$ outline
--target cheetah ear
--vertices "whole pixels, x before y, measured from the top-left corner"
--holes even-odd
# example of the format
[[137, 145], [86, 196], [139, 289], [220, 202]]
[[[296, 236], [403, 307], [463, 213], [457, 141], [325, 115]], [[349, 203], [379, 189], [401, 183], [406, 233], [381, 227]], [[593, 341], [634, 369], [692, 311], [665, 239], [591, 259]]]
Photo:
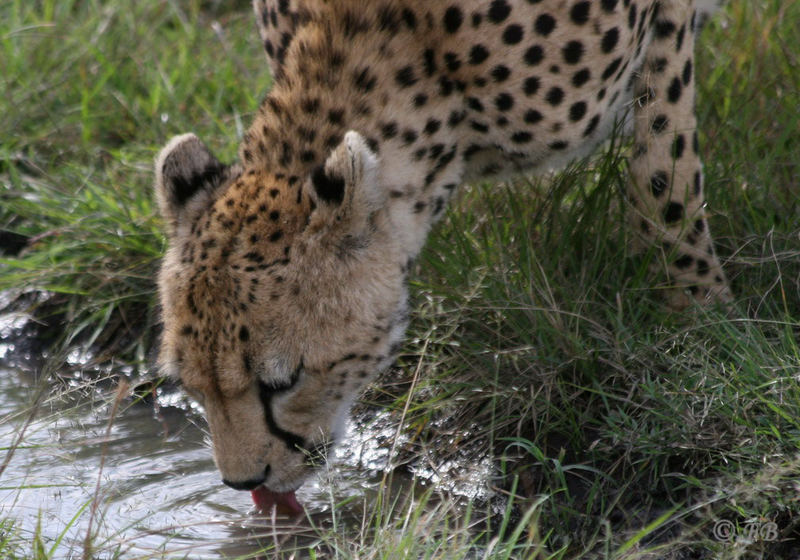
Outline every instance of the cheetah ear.
[[315, 220], [319, 225], [326, 224], [332, 227], [343, 228], [345, 233], [357, 235], [364, 231], [371, 215], [385, 205], [386, 197], [378, 185], [379, 163], [377, 156], [369, 147], [365, 139], [356, 131], [350, 131], [345, 134], [343, 141], [332, 152], [324, 164], [317, 167], [312, 173], [310, 179], [317, 208], [315, 212]]
[[225, 183], [227, 178], [232, 174], [231, 168], [222, 164], [194, 134], [189, 133], [173, 137], [157, 156], [155, 165], [156, 183], [156, 195], [161, 215], [170, 225], [170, 233], [174, 233], [179, 224], [203, 209], [213, 198], [217, 187]]

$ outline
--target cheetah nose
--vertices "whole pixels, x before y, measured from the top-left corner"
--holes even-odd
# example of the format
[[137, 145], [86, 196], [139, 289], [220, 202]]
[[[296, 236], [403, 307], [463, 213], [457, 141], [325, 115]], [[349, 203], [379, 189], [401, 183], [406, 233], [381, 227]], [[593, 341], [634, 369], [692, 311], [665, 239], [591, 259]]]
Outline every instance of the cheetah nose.
[[261, 477], [240, 481], [233, 481], [222, 478], [222, 482], [226, 485], [236, 490], [253, 490], [264, 483], [270, 470], [269, 464], [265, 469], [264, 473]]

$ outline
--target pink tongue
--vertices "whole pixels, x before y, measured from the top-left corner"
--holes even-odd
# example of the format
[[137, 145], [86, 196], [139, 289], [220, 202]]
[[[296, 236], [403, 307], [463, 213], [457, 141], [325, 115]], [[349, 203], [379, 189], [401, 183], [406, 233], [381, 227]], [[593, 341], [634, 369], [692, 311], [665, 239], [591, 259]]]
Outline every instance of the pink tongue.
[[253, 501], [257, 508], [264, 512], [270, 512], [274, 504], [276, 507], [276, 512], [279, 514], [295, 516], [303, 513], [303, 507], [299, 504], [293, 491], [287, 492], [274, 492], [269, 490], [264, 486], [260, 486], [251, 492]]

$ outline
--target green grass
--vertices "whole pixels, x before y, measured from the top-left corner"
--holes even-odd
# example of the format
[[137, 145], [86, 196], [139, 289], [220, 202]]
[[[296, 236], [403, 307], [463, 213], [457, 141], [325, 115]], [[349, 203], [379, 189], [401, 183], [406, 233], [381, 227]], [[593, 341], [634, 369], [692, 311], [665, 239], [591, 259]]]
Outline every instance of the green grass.
[[[466, 188], [431, 237], [413, 278], [415, 313], [400, 367], [366, 394], [362, 408], [381, 406], [402, 422], [408, 442], [395, 452], [413, 468], [454, 459], [466, 464], [489, 456], [499, 468], [494, 489], [513, 497], [506, 505], [477, 500], [467, 506], [432, 489], [394, 500], [388, 490], [366, 505], [360, 523], [345, 520], [346, 506], [332, 502], [331, 520], [316, 527], [315, 547], [339, 558], [787, 558], [799, 547], [795, 480], [800, 466], [800, 195], [800, 3], [736, 0], [704, 31], [698, 49], [698, 109], [712, 232], [737, 296], [731, 312], [697, 309], [685, 314], [666, 313], [649, 282], [648, 255], [631, 254], [624, 226], [625, 147], [617, 144], [551, 178]], [[269, 82], [248, 6], [223, 9], [219, 1], [96, 2], [15, 0], [0, 5], [0, 228], [35, 237], [34, 245], [18, 257], [0, 259], [0, 291], [46, 290], [56, 294], [38, 315], [59, 325], [56, 344], [97, 347], [97, 358], [146, 364], [155, 317], [154, 275], [164, 243], [150, 193], [152, 157], [171, 135], [194, 130], [223, 158], [233, 159], [238, 141]], [[748, 521], [775, 522], [779, 541], [730, 544], [714, 539], [713, 526], [721, 518], [743, 527]], [[35, 550], [15, 536], [13, 515], [0, 521], [0, 557], [51, 558], [59, 551]]]

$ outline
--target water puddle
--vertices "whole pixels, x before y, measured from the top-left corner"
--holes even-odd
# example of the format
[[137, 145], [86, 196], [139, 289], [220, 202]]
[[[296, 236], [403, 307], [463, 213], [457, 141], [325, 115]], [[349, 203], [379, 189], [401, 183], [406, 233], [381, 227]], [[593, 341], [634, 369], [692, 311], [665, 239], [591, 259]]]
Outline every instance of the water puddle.
[[[39, 533], [47, 551], [54, 546], [53, 558], [81, 557], [87, 533], [93, 533], [93, 558], [159, 558], [163, 556], [197, 558], [243, 557], [269, 546], [282, 547], [289, 541], [310, 545], [335, 517], [337, 523], [361, 524], [384, 483], [391, 453], [406, 443], [396, 437], [398, 419], [385, 411], [350, 424], [344, 442], [337, 446], [327, 466], [296, 493], [310, 516], [303, 520], [268, 519], [254, 511], [248, 492], [237, 492], [222, 485], [211, 457], [201, 414], [178, 391], [162, 388], [156, 390], [156, 398], [135, 402], [125, 397], [111, 425], [115, 377], [106, 371], [107, 379], [90, 383], [80, 379], [61, 378], [62, 386], [43, 390], [35, 375], [24, 368], [0, 367], [0, 462], [27, 422], [24, 435], [0, 479], [0, 519], [12, 519], [20, 540], [29, 542]], [[390, 493], [408, 496], [430, 487], [463, 501], [485, 496], [491, 469], [490, 462], [422, 467], [418, 465], [394, 471]], [[0, 361], [15, 351], [11, 344], [0, 345]], [[31, 414], [38, 394], [40, 401], [35, 414]]]

